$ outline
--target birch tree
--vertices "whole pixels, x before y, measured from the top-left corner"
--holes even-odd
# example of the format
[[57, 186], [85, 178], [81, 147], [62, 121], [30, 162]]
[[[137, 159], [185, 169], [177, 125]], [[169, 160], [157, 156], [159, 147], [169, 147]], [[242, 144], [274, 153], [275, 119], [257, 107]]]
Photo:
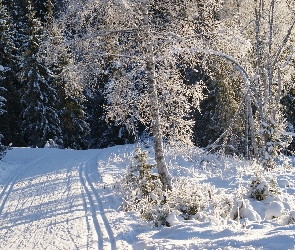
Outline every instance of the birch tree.
[[[204, 52], [224, 58], [232, 63], [240, 71], [245, 83], [245, 90], [248, 115], [248, 120], [252, 142], [252, 147], [255, 157], [259, 158], [262, 162], [266, 169], [273, 168], [275, 164], [275, 160], [283, 149], [290, 143], [290, 137], [286, 136], [285, 130], [286, 126], [286, 122], [280, 108], [280, 101], [283, 95], [293, 84], [291, 80], [291, 76], [294, 71], [294, 65], [292, 62], [294, 51], [294, 29], [295, 21], [294, 2], [286, 0], [282, 1], [268, 0], [263, 0], [249, 1], [246, 0], [241, 2], [236, 6], [238, 10], [234, 18], [230, 19], [232, 30], [224, 28], [222, 36], [226, 39], [219, 43], [222, 52], [210, 51]], [[239, 45], [240, 50], [232, 49], [232, 48], [231, 44]]]
[[[116, 72], [108, 82], [105, 92], [109, 101], [106, 106], [107, 112], [106, 118], [119, 124], [123, 123], [131, 129], [135, 128], [137, 120], [149, 127], [154, 139], [155, 159], [158, 171], [164, 189], [171, 188], [171, 176], [165, 163], [163, 139], [167, 139], [170, 143], [187, 144], [191, 143], [191, 135], [193, 122], [191, 118], [191, 107], [198, 107], [199, 101], [202, 97], [202, 83], [195, 83], [185, 84], [181, 74], [180, 67], [186, 68], [194, 66], [195, 62], [200, 61], [200, 56], [190, 54], [190, 48], [198, 47], [200, 43], [210, 43], [210, 37], [204, 34], [214, 27], [219, 6], [218, 1], [196, 1], [192, 0], [172, 1], [133, 1], [90, 1], [82, 6], [79, 12], [74, 11], [70, 12], [74, 5], [69, 5], [68, 16], [75, 16], [75, 25], [71, 26], [79, 43], [72, 40], [74, 44], [79, 44], [76, 48], [79, 52], [82, 59], [90, 55], [100, 58], [113, 56], [113, 66], [117, 68]], [[179, 36], [193, 37], [187, 40], [178, 40]], [[105, 45], [109, 45], [108, 51], [104, 50]], [[84, 22], [80, 29], [78, 24]], [[99, 10], [99, 14], [93, 10]], [[80, 13], [79, 19], [76, 14]], [[79, 36], [83, 37], [81, 42]]]

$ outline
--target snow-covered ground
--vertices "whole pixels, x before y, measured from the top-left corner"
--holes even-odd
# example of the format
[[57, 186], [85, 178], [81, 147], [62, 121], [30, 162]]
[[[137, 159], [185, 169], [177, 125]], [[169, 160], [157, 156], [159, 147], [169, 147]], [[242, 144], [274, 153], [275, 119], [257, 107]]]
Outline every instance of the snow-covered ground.
[[[121, 210], [122, 195], [119, 189], [119, 182], [134, 153], [135, 145], [127, 145], [98, 150], [75, 151], [73, 150], [17, 148], [10, 150], [0, 163], [0, 249], [6, 250], [23, 249], [134, 249], [272, 249], [295, 249], [295, 226], [290, 219], [295, 208], [294, 197], [295, 189], [294, 170], [293, 166], [276, 171], [276, 174], [281, 193], [278, 197], [269, 197], [263, 201], [256, 201], [250, 198], [245, 198], [243, 211], [245, 218], [241, 220], [235, 220], [223, 219], [217, 215], [202, 219], [182, 220], [176, 217], [172, 219], [173, 225], [169, 227], [154, 227], [148, 222], [141, 219], [139, 214], [135, 212], [125, 212]], [[199, 180], [200, 183], [210, 183], [218, 190], [211, 195], [221, 195], [232, 197], [238, 192], [239, 188], [244, 191], [247, 187], [247, 182], [251, 177], [251, 165], [238, 159], [220, 160], [206, 157], [202, 158], [192, 155], [174, 157], [168, 154], [167, 159], [173, 176], [180, 175]], [[272, 218], [274, 214], [277, 218]]]

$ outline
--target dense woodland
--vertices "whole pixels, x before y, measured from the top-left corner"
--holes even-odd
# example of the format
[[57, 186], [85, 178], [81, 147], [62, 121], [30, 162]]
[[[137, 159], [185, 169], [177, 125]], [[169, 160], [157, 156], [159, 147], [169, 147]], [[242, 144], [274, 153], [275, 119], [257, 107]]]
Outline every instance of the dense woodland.
[[294, 81], [294, 6], [293, 1], [255, 0], [232, 0], [124, 1], [18, 0], [0, 0], [0, 115], [1, 149], [9, 145], [16, 147], [44, 147], [49, 139], [61, 148], [81, 149], [96, 148], [147, 140], [150, 135], [157, 135], [156, 130], [161, 131], [160, 139], [173, 145], [185, 145], [192, 144], [212, 150], [221, 150], [226, 153], [237, 154], [248, 158], [257, 157], [268, 167], [272, 167], [272, 157], [292, 151], [292, 134], [295, 124], [295, 104], [292, 92]]

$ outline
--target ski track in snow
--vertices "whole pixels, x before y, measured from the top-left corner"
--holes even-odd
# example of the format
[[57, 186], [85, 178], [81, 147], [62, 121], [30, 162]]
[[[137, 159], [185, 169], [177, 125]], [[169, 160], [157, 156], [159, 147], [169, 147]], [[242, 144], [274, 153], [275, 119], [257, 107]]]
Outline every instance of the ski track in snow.
[[39, 161], [46, 158], [49, 155], [53, 153], [48, 153], [47, 155], [43, 156], [40, 157], [21, 167], [15, 170], [11, 177], [5, 184], [3, 189], [0, 194], [0, 214], [1, 214], [4, 207], [6, 201], [18, 177], [22, 171], [23, 170], [26, 168], [28, 168]]
[[4, 185], [0, 194], [0, 249], [6, 250], [21, 249], [106, 249], [116, 250], [116, 245], [115, 238], [107, 218], [104, 211], [103, 204], [95, 188], [88, 175], [89, 168], [98, 175], [97, 160], [99, 151], [95, 150], [83, 151], [61, 150], [52, 149], [49, 153], [20, 166], [13, 172]]
[[83, 164], [80, 165], [79, 170], [80, 181], [83, 187], [88, 199], [92, 216], [93, 223], [97, 234], [98, 245], [98, 249], [110, 249], [114, 250], [116, 249], [114, 236], [108, 221], [105, 215], [101, 199], [100, 198], [89, 178], [87, 171], [89, 164], [90, 159], [95, 155], [91, 155]]

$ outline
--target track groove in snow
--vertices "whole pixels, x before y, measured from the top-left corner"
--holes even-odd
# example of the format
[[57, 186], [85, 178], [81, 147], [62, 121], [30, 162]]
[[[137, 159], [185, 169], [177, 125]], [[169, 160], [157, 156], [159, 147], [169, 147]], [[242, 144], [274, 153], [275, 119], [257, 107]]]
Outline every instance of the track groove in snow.
[[112, 231], [108, 221], [104, 212], [103, 205], [101, 200], [99, 196], [89, 178], [87, 170], [90, 159], [94, 158], [95, 154], [92, 154], [86, 161], [80, 165], [79, 170], [80, 181], [83, 187], [88, 199], [92, 216], [93, 223], [97, 234], [98, 245], [98, 249], [110, 249], [115, 250], [116, 248], [115, 239]]
[[87, 175], [88, 166], [98, 176], [97, 162], [98, 150], [80, 151], [50, 149], [50, 153], [44, 154], [44, 149], [14, 149], [21, 157], [15, 161], [16, 170], [12, 171], [0, 188], [2, 187], [0, 197], [0, 249], [7, 250], [21, 249], [26, 250], [53, 249], [116, 249], [114, 237], [110, 226], [104, 213], [103, 207], [96, 190]]
[[20, 174], [25, 168], [29, 168], [31, 166], [44, 159], [53, 153], [49, 152], [51, 153], [49, 153], [38, 158], [16, 169], [11, 176], [11, 177], [5, 184], [0, 194], [0, 214], [1, 214], [5, 204], [11, 192], [16, 181]]

